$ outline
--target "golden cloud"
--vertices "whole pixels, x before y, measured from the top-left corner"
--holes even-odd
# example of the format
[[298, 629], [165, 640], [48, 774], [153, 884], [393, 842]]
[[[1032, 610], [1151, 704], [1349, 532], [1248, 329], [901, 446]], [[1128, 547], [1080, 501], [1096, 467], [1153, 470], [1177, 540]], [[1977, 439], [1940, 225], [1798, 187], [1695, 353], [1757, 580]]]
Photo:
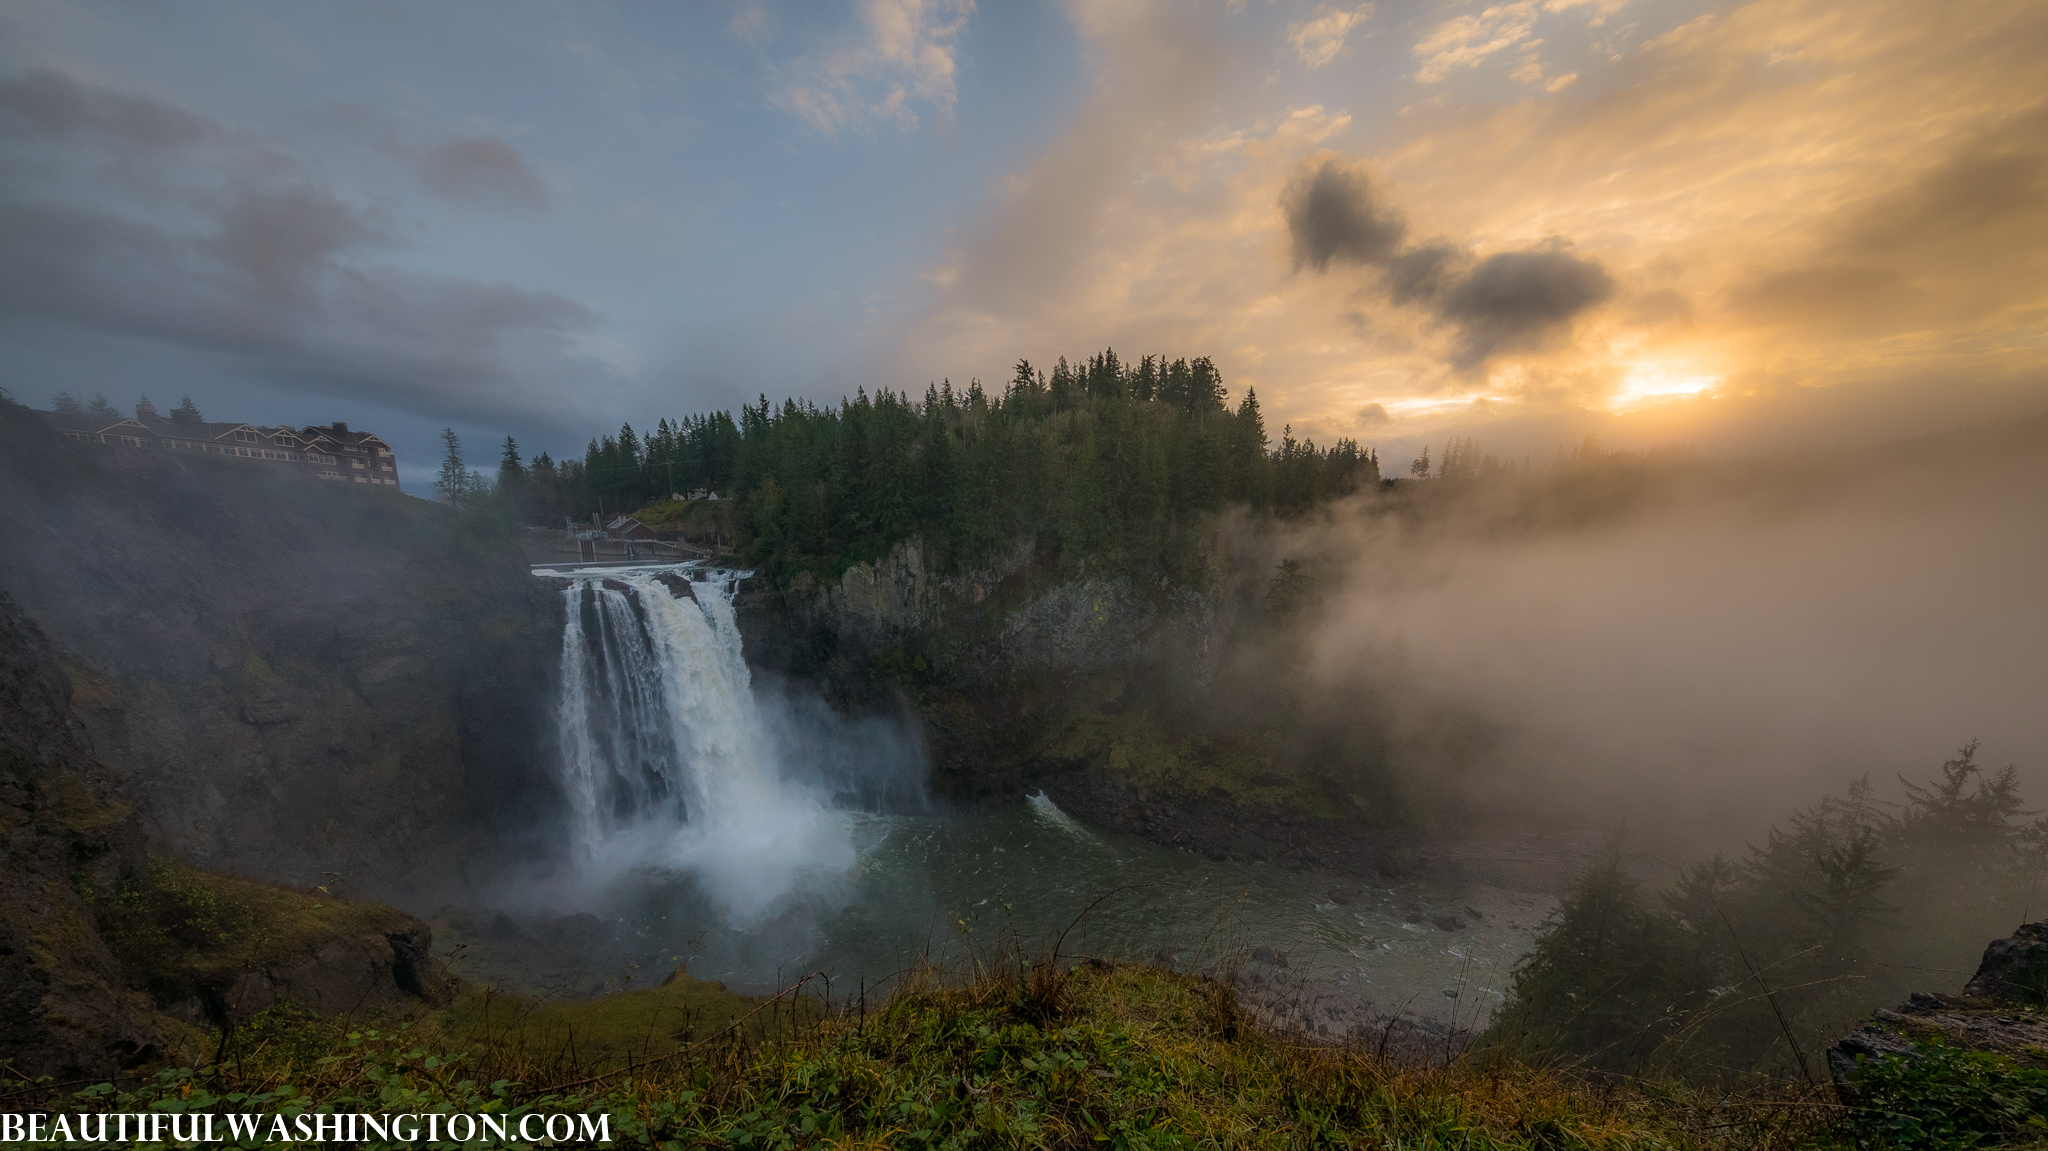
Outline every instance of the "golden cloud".
[[[2024, 0], [1880, 1], [1853, 6], [1809, 0], [1764, 0], [1660, 29], [1560, 93], [1509, 83], [1534, 44], [1614, 43], [1613, 2], [1481, 5], [1415, 35], [1416, 97], [1470, 83], [1458, 100], [1398, 110], [1363, 106], [1269, 106], [1271, 86], [1191, 80], [1188, 53], [1234, 51], [1228, 29], [1142, 6], [1084, 17], [1102, 77], [1091, 110], [1029, 170], [949, 263], [932, 309], [907, 340], [917, 362], [997, 363], [1051, 349], [1213, 354], [1234, 385], [1256, 384], [1271, 421], [1320, 435], [1394, 435], [1474, 415], [1473, 400], [1540, 422], [1561, 411], [1646, 412], [1641, 428], [1676, 435], [1837, 385], [1927, 392], [1919, 419], [1936, 419], [1957, 380], [2041, 381], [2048, 327], [2048, 91], [2039, 84], [2048, 10]], [[1351, 173], [1374, 189], [1373, 209], [1402, 222], [1399, 244], [1371, 260], [1306, 259], [1288, 207], [1321, 172]], [[1511, 294], [1540, 280], [1553, 290], [1542, 324], [1488, 327], [1486, 290]], [[1390, 259], [1435, 251], [1450, 276], [1431, 296], [1401, 293]], [[1383, 142], [1369, 152], [1345, 144], [1368, 135]], [[1781, 380], [1763, 392], [1738, 382]]]

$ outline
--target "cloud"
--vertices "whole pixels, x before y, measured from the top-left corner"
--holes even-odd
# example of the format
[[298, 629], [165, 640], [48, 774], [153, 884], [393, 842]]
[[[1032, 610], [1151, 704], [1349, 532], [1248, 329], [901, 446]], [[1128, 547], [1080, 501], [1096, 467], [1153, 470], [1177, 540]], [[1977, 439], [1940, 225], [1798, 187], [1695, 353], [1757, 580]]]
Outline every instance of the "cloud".
[[[409, 270], [378, 255], [399, 249], [393, 226], [317, 181], [303, 165], [177, 107], [46, 73], [0, 84], [0, 117], [10, 163], [0, 169], [0, 322], [52, 321], [93, 332], [156, 341], [222, 354], [279, 383], [379, 402], [437, 417], [560, 414], [570, 383], [609, 380], [613, 371], [584, 350], [596, 335], [599, 318], [583, 304], [553, 293]], [[502, 152], [476, 165], [504, 172]]]
[[323, 188], [303, 184], [276, 190], [248, 191], [223, 213], [214, 246], [227, 263], [250, 276], [264, 291], [293, 296], [308, 287], [311, 277], [339, 253], [377, 241], [379, 232], [364, 221], [356, 211]]
[[1296, 266], [1326, 270], [1334, 260], [1377, 269], [1394, 304], [1430, 306], [1439, 320], [1455, 326], [1458, 333], [1452, 361], [1460, 370], [1474, 370], [1499, 353], [1541, 350], [1562, 336], [1576, 317], [1614, 295], [1614, 280], [1600, 264], [1573, 256], [1559, 240], [1536, 248], [1499, 252], [1477, 260], [1441, 240], [1406, 247], [1407, 224], [1396, 210], [1378, 202], [1366, 172], [1327, 158], [1303, 171], [1283, 193], [1282, 207], [1293, 242]]
[[294, 119], [318, 130], [329, 132], [394, 159], [410, 170], [425, 191], [439, 198], [467, 207], [501, 211], [539, 211], [552, 204], [551, 191], [517, 148], [502, 136], [483, 132], [436, 139], [411, 130], [376, 109], [358, 104], [333, 104], [299, 113]]
[[551, 200], [547, 189], [516, 148], [499, 136], [477, 135], [454, 138], [419, 151], [416, 162], [420, 180], [427, 190], [450, 200], [479, 207], [500, 209], [535, 210], [545, 208]]
[[1365, 22], [1373, 13], [1372, 4], [1364, 4], [1354, 9], [1346, 10], [1324, 6], [1312, 19], [1288, 25], [1286, 36], [1302, 64], [1309, 69], [1319, 68], [1332, 62], [1344, 53], [1349, 32]]
[[1557, 245], [1537, 249], [1502, 252], [1486, 257], [1440, 295], [1442, 314], [1459, 325], [1460, 335], [1456, 361], [1460, 367], [1474, 368], [1496, 353], [1539, 349], [1560, 335], [1577, 315], [1613, 296], [1614, 280], [1599, 264], [1579, 258]]
[[1291, 182], [1282, 201], [1293, 240], [1295, 264], [1325, 270], [1334, 258], [1355, 264], [1382, 265], [1393, 258], [1406, 236], [1406, 224], [1398, 214], [1375, 203], [1370, 183], [1365, 173], [1329, 160]]
[[1432, 29], [1412, 50], [1423, 61], [1416, 75], [1418, 82], [1431, 83], [1443, 80], [1457, 66], [1471, 66], [1530, 39], [1537, 19], [1537, 3], [1533, 0], [1519, 0], [1515, 3], [1490, 6], [1478, 13], [1457, 16]]
[[1192, 126], [1224, 78], [1225, 46], [1215, 25], [1164, 4], [1095, 2], [1076, 5], [1076, 22], [1102, 61], [1097, 84], [1067, 132], [1007, 184], [991, 217], [968, 235], [942, 274], [953, 286], [956, 301], [971, 313], [970, 323], [1005, 323], [1055, 298], [1073, 299], [1073, 286], [1089, 282], [1098, 270], [1088, 256], [1142, 164]]
[[0, 81], [0, 126], [12, 119], [8, 134], [65, 137], [97, 132], [126, 143], [153, 148], [176, 148], [218, 138], [224, 134], [217, 121], [157, 102], [83, 84], [63, 73], [48, 69], [35, 69], [14, 80]]
[[[1964, 409], [1961, 380], [1996, 389], [1967, 404], [1977, 419], [2041, 408], [2048, 399], [2038, 342], [2048, 288], [2048, 123], [2029, 85], [2048, 34], [2048, 9], [2011, 0], [1964, 0], [1951, 15], [1903, 0], [1880, 0], [1868, 20], [1846, 20], [1828, 0], [1753, 0], [1703, 17], [1604, 2], [1571, 6], [1472, 5], [1456, 39], [1434, 19], [1417, 39], [1438, 41], [1430, 53], [1353, 34], [1349, 49], [1377, 66], [1414, 68], [1445, 53], [1441, 92], [1399, 116], [1363, 94], [1325, 108], [1279, 106], [1264, 83], [1284, 20], [1239, 43], [1206, 27], [1200, 13], [1107, 3], [1073, 8], [1096, 80], [1083, 114], [991, 195], [985, 214], [929, 272], [930, 304], [895, 333], [895, 370], [962, 377], [1029, 355], [1188, 350], [1215, 356], [1233, 390], [1254, 384], [1271, 422], [1323, 441], [1363, 432], [1356, 413], [1377, 403], [1390, 422], [1370, 432], [1384, 449], [1469, 433], [1541, 459], [1599, 426], [1630, 447], [1681, 441], [1745, 451], [1780, 424], [1815, 442], [1901, 434]], [[1568, 101], [1505, 80], [1536, 36], [1604, 13], [1627, 25], [1582, 59], [1560, 31], [1543, 55], [1578, 68]], [[1499, 70], [1466, 88], [1452, 54], [1517, 40], [1487, 57]], [[1769, 377], [1785, 386], [1751, 395], [1739, 381]]]
[[911, 129], [920, 121], [911, 103], [920, 101], [945, 119], [951, 116], [956, 102], [956, 45], [975, 9], [973, 0], [866, 0], [862, 8], [862, 35], [816, 59], [801, 57], [782, 67], [787, 80], [773, 96], [773, 102], [824, 134], [889, 122]]

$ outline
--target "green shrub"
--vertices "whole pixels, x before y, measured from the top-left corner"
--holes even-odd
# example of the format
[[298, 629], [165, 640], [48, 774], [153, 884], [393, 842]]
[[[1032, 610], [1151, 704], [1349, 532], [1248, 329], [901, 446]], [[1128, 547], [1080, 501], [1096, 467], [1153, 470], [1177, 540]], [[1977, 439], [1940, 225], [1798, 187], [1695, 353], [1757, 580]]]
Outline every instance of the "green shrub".
[[1949, 1151], [1953, 1149], [2038, 1144], [2048, 1139], [2048, 1071], [2021, 1067], [2009, 1058], [1985, 1052], [1969, 1052], [1929, 1044], [1918, 1058], [1891, 1057], [1860, 1063], [1855, 1082], [1859, 1101], [1851, 1119], [1858, 1147], [1904, 1151]]

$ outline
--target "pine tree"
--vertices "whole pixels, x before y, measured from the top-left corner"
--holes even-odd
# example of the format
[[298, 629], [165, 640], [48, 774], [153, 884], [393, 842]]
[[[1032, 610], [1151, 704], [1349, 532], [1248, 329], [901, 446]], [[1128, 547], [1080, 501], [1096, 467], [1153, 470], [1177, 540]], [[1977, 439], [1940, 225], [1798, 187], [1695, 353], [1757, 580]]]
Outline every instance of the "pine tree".
[[[87, 408], [87, 414], [95, 418], [105, 419], [118, 418], [121, 413], [107, 399], [103, 393], [96, 393]], [[146, 404], [148, 398], [144, 397], [142, 402]]]
[[60, 391], [52, 398], [52, 410], [57, 413], [67, 415], [79, 415], [84, 413], [84, 406], [66, 391]]
[[189, 395], [183, 397], [181, 403], [171, 411], [170, 418], [180, 422], [197, 424], [203, 420], [200, 411]]
[[443, 501], [458, 507], [467, 506], [474, 490], [472, 477], [476, 474], [468, 469], [463, 457], [459, 438], [452, 428], [445, 428], [440, 437], [445, 446], [446, 453], [433, 488]]

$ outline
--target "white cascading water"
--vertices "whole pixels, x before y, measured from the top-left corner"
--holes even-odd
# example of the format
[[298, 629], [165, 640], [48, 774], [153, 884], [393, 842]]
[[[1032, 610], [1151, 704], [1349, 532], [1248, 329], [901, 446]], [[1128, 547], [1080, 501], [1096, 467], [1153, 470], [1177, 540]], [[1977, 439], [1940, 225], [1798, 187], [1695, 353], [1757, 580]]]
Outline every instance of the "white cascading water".
[[739, 925], [757, 919], [808, 874], [844, 871], [855, 857], [845, 828], [813, 789], [785, 778], [756, 705], [731, 600], [738, 583], [747, 573], [685, 567], [564, 573], [565, 615], [558, 722], [563, 787], [572, 810], [572, 832], [582, 865], [602, 875], [646, 866], [692, 872], [710, 897]]

